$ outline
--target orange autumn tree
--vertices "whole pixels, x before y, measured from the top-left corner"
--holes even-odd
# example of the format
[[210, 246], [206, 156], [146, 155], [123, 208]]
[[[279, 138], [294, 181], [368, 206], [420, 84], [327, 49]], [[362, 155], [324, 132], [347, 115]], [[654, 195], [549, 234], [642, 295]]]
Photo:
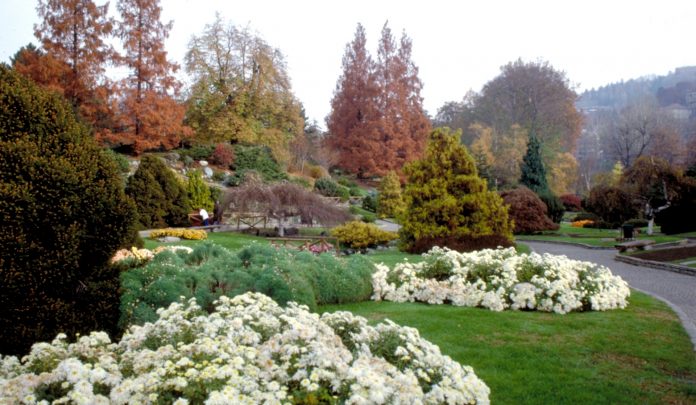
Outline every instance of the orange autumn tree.
[[185, 107], [175, 100], [181, 86], [173, 75], [179, 66], [167, 60], [167, 54], [164, 48], [164, 41], [167, 37], [173, 23], [163, 24], [160, 20], [161, 8], [159, 0], [119, 0], [117, 6], [121, 19], [116, 34], [122, 39], [124, 52], [121, 58], [122, 64], [130, 69], [129, 75], [120, 82], [120, 98], [119, 131], [106, 140], [112, 144], [129, 145], [136, 154], [153, 149], [171, 149], [178, 146], [182, 138], [190, 134], [190, 129], [183, 125]]
[[347, 47], [343, 59], [343, 73], [338, 82], [332, 103], [332, 110], [326, 122], [330, 133], [328, 144], [340, 154], [338, 166], [361, 177], [380, 176], [392, 170], [399, 172], [404, 164], [421, 156], [430, 128], [430, 123], [423, 109], [421, 95], [422, 83], [418, 77], [418, 70], [411, 58], [412, 42], [404, 33], [398, 45], [386, 23], [379, 42], [377, 63], [373, 61], [365, 48], [365, 29], [359, 24], [354, 39]]
[[14, 68], [20, 73], [30, 78], [43, 87], [56, 91], [64, 95], [84, 120], [93, 126], [97, 132], [108, 131], [112, 124], [112, 114], [108, 100], [111, 90], [111, 84], [105, 76], [105, 66], [113, 60], [115, 53], [113, 47], [106, 42], [113, 30], [113, 20], [108, 17], [108, 3], [98, 7], [92, 0], [38, 0], [37, 11], [42, 23], [34, 26], [34, 34], [41, 43], [42, 50], [31, 46], [23, 47], [13, 61]]
[[348, 171], [362, 176], [377, 171], [380, 150], [378, 129], [377, 125], [379, 118], [377, 110], [376, 99], [378, 90], [374, 74], [374, 63], [366, 48], [366, 37], [364, 27], [359, 23], [353, 41], [347, 45], [343, 58], [343, 72], [338, 81], [331, 104], [331, 112], [327, 119], [327, 125], [330, 135], [326, 140], [328, 147], [337, 152], [336, 165]]

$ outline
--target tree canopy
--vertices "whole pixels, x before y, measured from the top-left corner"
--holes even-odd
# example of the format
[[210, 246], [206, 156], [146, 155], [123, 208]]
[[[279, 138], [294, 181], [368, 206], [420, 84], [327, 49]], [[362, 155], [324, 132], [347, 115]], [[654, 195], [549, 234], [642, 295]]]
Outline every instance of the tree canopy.
[[185, 121], [195, 130], [198, 142], [225, 141], [250, 143], [269, 146], [278, 162], [287, 163], [290, 159], [289, 146], [292, 140], [301, 135], [304, 128], [304, 119], [301, 113], [301, 106], [292, 91], [283, 54], [268, 44], [248, 27], [240, 28], [223, 20], [220, 15], [216, 15], [215, 21], [205, 27], [203, 33], [192, 37], [186, 57], [186, 69], [193, 79]]
[[399, 172], [404, 164], [421, 156], [430, 126], [429, 121], [423, 109], [421, 95], [422, 83], [418, 77], [418, 69], [411, 59], [412, 40], [404, 32], [398, 44], [386, 23], [378, 44], [377, 61], [373, 60], [366, 48], [366, 38], [364, 29], [359, 23], [353, 41], [347, 45], [343, 59], [343, 73], [338, 80], [332, 103], [332, 110], [326, 121], [329, 131], [328, 144], [339, 153], [338, 166], [361, 177], [383, 175], [392, 170]]

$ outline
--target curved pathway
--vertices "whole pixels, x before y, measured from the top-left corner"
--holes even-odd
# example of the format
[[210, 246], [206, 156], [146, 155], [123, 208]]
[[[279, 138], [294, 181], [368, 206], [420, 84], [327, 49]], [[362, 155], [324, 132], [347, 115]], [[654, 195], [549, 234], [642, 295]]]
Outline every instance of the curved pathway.
[[607, 267], [611, 269], [613, 273], [619, 275], [630, 284], [632, 288], [645, 292], [669, 304], [679, 316], [696, 349], [696, 277], [668, 271], [636, 266], [614, 260], [615, 250], [607, 250], [587, 249], [579, 246], [555, 244], [527, 241], [519, 241], [529, 246], [534, 252], [564, 255], [572, 259], [594, 262]]

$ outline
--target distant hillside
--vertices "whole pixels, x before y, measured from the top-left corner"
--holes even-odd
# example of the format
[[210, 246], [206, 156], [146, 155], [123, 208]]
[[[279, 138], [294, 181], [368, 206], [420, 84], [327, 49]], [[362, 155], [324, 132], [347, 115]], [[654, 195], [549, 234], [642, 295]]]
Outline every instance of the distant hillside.
[[599, 88], [586, 91], [581, 94], [576, 104], [578, 108], [585, 111], [595, 109], [620, 109], [647, 96], [652, 96], [656, 98], [660, 106], [668, 106], [676, 104], [696, 110], [696, 66], [678, 68], [664, 76], [648, 76], [623, 82], [613, 83]]

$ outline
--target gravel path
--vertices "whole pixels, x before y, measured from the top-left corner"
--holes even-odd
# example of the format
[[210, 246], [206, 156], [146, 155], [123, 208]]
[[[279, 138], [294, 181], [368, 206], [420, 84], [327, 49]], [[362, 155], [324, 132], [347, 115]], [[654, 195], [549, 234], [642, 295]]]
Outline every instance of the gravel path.
[[586, 249], [581, 247], [569, 245], [551, 244], [541, 242], [521, 241], [538, 253], [549, 253], [559, 255], [565, 255], [572, 259], [594, 262], [606, 266], [629, 283], [631, 287], [651, 295], [669, 304], [679, 316], [686, 330], [690, 336], [696, 351], [696, 277], [672, 272], [631, 265], [613, 260], [616, 254], [615, 250], [602, 250]]

